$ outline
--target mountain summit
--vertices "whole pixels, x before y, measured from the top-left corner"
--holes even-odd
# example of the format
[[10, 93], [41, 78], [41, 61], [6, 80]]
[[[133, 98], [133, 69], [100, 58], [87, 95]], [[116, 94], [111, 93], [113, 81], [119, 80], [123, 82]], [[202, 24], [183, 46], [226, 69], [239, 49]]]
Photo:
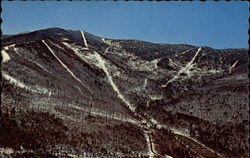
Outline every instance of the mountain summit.
[[1, 67], [2, 75], [2, 81], [0, 139], [0, 153], [17, 157], [54, 157], [122, 157], [126, 158], [131, 157], [212, 157], [248, 157], [248, 83], [248, 49], [227, 49], [219, 50], [208, 47], [199, 47], [182, 44], [177, 45], [165, 44], [156, 44], [148, 42], [133, 40], [115, 40], [98, 37], [84, 31], [65, 30], [60, 28], [50, 28], [48, 29], [8, 36], [2, 39], [2, 63]]

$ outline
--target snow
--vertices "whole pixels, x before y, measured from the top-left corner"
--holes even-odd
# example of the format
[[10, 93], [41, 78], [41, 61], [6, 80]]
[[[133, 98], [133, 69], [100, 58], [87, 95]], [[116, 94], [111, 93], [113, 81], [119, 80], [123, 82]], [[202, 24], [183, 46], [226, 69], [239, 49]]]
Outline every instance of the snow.
[[21, 88], [24, 89], [37, 93], [45, 94], [49, 94], [49, 92], [51, 96], [51, 92], [48, 90], [44, 88], [38, 86], [34, 87], [26, 85], [17, 79], [11, 76], [4, 72], [2, 72], [2, 76], [11, 83], [15, 84], [16, 86]]
[[141, 88], [145, 89], [147, 85], [148, 80], [147, 77], [144, 81], [143, 87]]
[[[10, 44], [12, 45], [5, 46], [5, 48], [3, 49], [9, 50], [9, 48], [13, 48], [13, 52], [14, 52], [21, 57], [33, 63], [45, 71], [49, 73], [52, 73], [50, 72], [46, 69], [40, 64], [29, 58], [27, 58], [19, 53], [18, 51], [20, 50], [14, 46], [17, 44]], [[1, 53], [6, 53], [5, 55], [7, 55], [7, 60], [9, 58], [8, 54], [6, 52], [4, 51]], [[1, 55], [4, 56], [3, 54]]]
[[104, 38], [102, 38], [102, 41], [107, 44], [110, 45], [111, 45], [111, 40], [108, 40]]
[[[150, 158], [154, 158], [155, 156], [160, 157], [162, 157], [162, 155], [161, 155], [156, 152], [155, 151], [155, 144], [152, 142], [150, 134], [152, 133], [149, 131], [145, 131], [144, 129], [144, 136], [146, 140], [147, 146], [147, 154], [149, 157]], [[169, 155], [164, 155], [167, 156]]]
[[83, 39], [85, 46], [88, 48], [87, 40], [86, 39], [83, 31], [81, 31], [81, 35]]
[[128, 57], [132, 57], [133, 59], [133, 60], [130, 58], [128, 62], [128, 65], [133, 69], [137, 71], [144, 71], [156, 73], [154, 74], [157, 75], [157, 73], [158, 72], [154, 71], [158, 69], [157, 63], [158, 64], [161, 59], [159, 58], [160, 59], [156, 59], [149, 61], [139, 59], [138, 60], [136, 56], [135, 58], [133, 54], [126, 54]]
[[235, 62], [229, 69], [229, 73], [231, 73], [233, 69], [234, 69], [236, 65], [239, 61], [239, 60]]
[[215, 74], [220, 73], [223, 71], [219, 69], [218, 70], [214, 69], [209, 69], [211, 70], [204, 71], [211, 74]]
[[193, 68], [194, 64], [195, 63], [193, 63], [199, 53], [200, 52], [202, 51], [201, 47], [199, 47], [191, 61], [187, 63], [184, 67], [181, 68], [177, 74], [164, 85], [161, 86], [164, 87], [165, 87], [170, 83], [174, 81], [180, 77], [180, 74], [184, 73], [186, 74], [190, 77], [191, 76], [190, 73], [190, 69]]
[[10, 60], [10, 56], [8, 54], [5, 49], [1, 51], [2, 61], [2, 63], [5, 63]]
[[93, 108], [88, 108], [86, 107], [82, 108], [78, 106], [72, 106], [72, 105], [69, 107], [74, 107], [76, 109], [81, 110], [87, 113], [89, 113], [93, 116], [102, 117], [110, 119], [118, 120], [119, 121], [126, 122], [136, 125], [140, 124], [138, 123], [140, 122], [134, 119], [130, 118], [129, 118], [119, 113], [114, 113], [110, 114], [110, 112], [102, 111], [98, 109], [91, 107]]
[[154, 65], [154, 69], [157, 69], [158, 68], [157, 64], [159, 63], [160, 59], [155, 59], [150, 62]]
[[72, 77], [82, 85], [83, 85], [80, 79], [78, 79], [70, 69], [58, 58], [54, 52], [43, 39], [42, 41], [53, 55], [59, 62], [66, 70], [67, 71], [69, 72]]
[[80, 53], [79, 50], [80, 52], [79, 48], [81, 47], [78, 48], [77, 46], [71, 45], [66, 42], [62, 42], [67, 48], [73, 50], [74, 52], [79, 58], [88, 63], [95, 64], [93, 63], [97, 63], [95, 56], [94, 57], [93, 53], [83, 54], [85, 53]]
[[146, 61], [144, 64], [146, 65], [143, 65], [145, 68], [146, 69], [149, 71], [153, 71], [157, 69], [159, 67], [157, 65], [160, 60], [161, 59], [155, 59], [149, 62]]
[[77, 47], [72, 44], [71, 46], [70, 44], [66, 42], [62, 42], [67, 48], [73, 50], [74, 52], [78, 57], [83, 58], [84, 57], [83, 54], [82, 54], [78, 52], [80, 50], [74, 47]]
[[14, 153], [14, 150], [11, 148], [0, 148], [0, 153], [7, 154], [5, 155], [10, 155]]
[[144, 136], [146, 140], [147, 146], [147, 150], [149, 158], [154, 158], [154, 154], [155, 155], [153, 151], [152, 150], [151, 141], [150, 140], [149, 133], [145, 131], [144, 132]]
[[110, 47], [110, 45], [107, 49], [106, 47], [104, 54], [107, 54]]
[[163, 95], [150, 95], [150, 99], [153, 100], [159, 100], [163, 99]]
[[175, 67], [179, 67], [175, 62], [174, 63], [172, 59], [168, 58], [170, 62], [170, 65]]
[[192, 50], [194, 48], [187, 50], [179, 54], [182, 55]]
[[173, 128], [169, 127], [170, 130], [175, 134], [183, 136], [190, 138], [190, 136], [189, 131], [184, 129], [182, 130], [175, 128]]
[[29, 61], [35, 64], [43, 70], [51, 74], [52, 74], [50, 71], [45, 68], [40, 64], [36, 62], [35, 62], [32, 60], [28, 59]]
[[133, 112], [135, 111], [135, 107], [123, 96], [117, 86], [114, 82], [112, 77], [106, 66], [106, 63], [104, 59], [96, 52], [94, 52], [94, 55], [97, 61], [98, 61], [98, 65], [105, 73], [111, 86], [115, 92], [116, 92], [118, 97], [126, 104], [129, 109]]
[[2, 72], [2, 74], [3, 78], [4, 78], [10, 82], [11, 83], [12, 83], [21, 88], [31, 90], [31, 88], [30, 87], [25, 85], [25, 84], [18, 80], [10, 76], [4, 72]]
[[52, 94], [50, 90], [48, 94], [49, 96], [50, 97], [51, 97], [51, 93]]

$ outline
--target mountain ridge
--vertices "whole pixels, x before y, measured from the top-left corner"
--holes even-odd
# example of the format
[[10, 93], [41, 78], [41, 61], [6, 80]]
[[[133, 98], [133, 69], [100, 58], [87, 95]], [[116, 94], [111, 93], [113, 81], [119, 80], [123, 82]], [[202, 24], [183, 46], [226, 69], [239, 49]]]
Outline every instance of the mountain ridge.
[[[56, 27], [52, 27], [50, 28], [46, 28], [39, 30], [28, 32], [23, 32], [16, 34], [3, 34], [2, 37], [7, 38], [11, 37], [12, 36], [19, 36], [30, 33], [45, 32], [50, 32], [48, 31], [57, 32], [63, 32], [67, 31], [72, 32], [82, 31], [80, 30], [63, 29], [62, 28]], [[161, 43], [156, 43], [148, 41], [139, 40], [133, 39], [119, 39], [117, 38], [115, 39], [103, 37], [99, 37], [89, 33], [85, 31], [84, 31], [85, 33], [98, 38], [102, 38], [111, 40], [124, 41], [122, 40], [129, 41], [135, 41], [148, 43], [152, 44], [163, 45], [182, 45], [192, 47], [194, 47], [194, 45], [186, 44], [177, 44]], [[225, 48], [221, 49], [217, 49], [217, 50], [230, 49], [248, 49], [246, 48]], [[206, 47], [211, 48], [213, 47], [205, 46], [198, 46], [201, 47]], [[213, 49], [215, 49], [214, 47]]]

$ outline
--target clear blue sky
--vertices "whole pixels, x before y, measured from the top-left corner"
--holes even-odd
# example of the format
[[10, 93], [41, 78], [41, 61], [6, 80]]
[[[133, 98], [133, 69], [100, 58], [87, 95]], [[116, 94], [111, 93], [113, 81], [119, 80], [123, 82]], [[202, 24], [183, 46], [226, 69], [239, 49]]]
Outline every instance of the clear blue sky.
[[148, 41], [156, 43], [161, 43], [180, 44], [182, 43], [200, 46], [208, 46], [216, 48], [248, 48], [248, 17], [249, 15], [247, 2], [111, 2], [59, 2], [55, 1], [51, 2], [26, 2], [22, 1], [18, 2], [3, 1], [2, 4], [2, 30], [4, 34], [14, 34], [27, 31], [35, 30], [52, 27], [58, 27], [68, 29], [79, 29], [103, 37], [119, 39], [135, 39]]

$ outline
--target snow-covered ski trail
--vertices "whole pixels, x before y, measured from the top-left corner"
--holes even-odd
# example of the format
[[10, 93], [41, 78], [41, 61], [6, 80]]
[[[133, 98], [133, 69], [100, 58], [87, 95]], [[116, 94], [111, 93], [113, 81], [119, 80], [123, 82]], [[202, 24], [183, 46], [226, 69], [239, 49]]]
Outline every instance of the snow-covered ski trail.
[[142, 89], [145, 89], [147, 85], [148, 80], [147, 77], [144, 81], [144, 83]]
[[72, 106], [72, 105], [68, 107], [72, 107], [78, 110], [84, 111], [84, 112], [88, 113], [93, 116], [107, 118], [113, 120], [118, 120], [118, 121], [130, 123], [134, 125], [138, 126], [139, 123], [140, 122], [135, 119], [124, 116], [122, 114], [116, 113], [111, 114], [105, 111], [102, 111], [95, 108], [88, 108], [86, 107], [82, 108], [78, 106]]
[[81, 35], [83, 39], [85, 46], [88, 48], [87, 40], [86, 39], [83, 31], [81, 31]]
[[149, 157], [150, 158], [154, 158], [155, 155], [152, 148], [152, 144], [150, 143], [152, 143], [150, 139], [149, 133], [146, 131], [144, 131], [144, 136], [146, 140], [147, 146], [147, 154]]
[[9, 81], [9, 82], [14, 84], [19, 87], [24, 89], [31, 90], [31, 88], [20, 81], [16, 79], [11, 76], [10, 76], [4, 72], [2, 72], [2, 77]]
[[231, 73], [233, 69], [234, 69], [236, 65], [239, 61], [239, 60], [235, 62], [229, 69], [229, 73]]
[[15, 86], [16, 86], [23, 89], [28, 90], [35, 93], [46, 94], [50, 95], [49, 96], [51, 95], [51, 91], [50, 91], [47, 89], [41, 87], [37, 87], [29, 86], [25, 84], [17, 79], [11, 76], [4, 72], [2, 72], [2, 77], [9, 81], [11, 83], [15, 84]]
[[106, 65], [105, 59], [104, 59], [96, 52], [94, 52], [94, 55], [96, 59], [97, 60], [99, 65], [98, 65], [105, 73], [111, 86], [115, 92], [116, 92], [118, 97], [126, 104], [129, 109], [133, 112], [135, 111], [135, 107], [123, 96], [117, 86], [114, 82], [112, 76], [111, 77], [110, 73], [107, 68]]
[[60, 60], [54, 52], [43, 39], [42, 41], [53, 55], [59, 62], [71, 75], [71, 76], [79, 82], [81, 83], [81, 82], [74, 74], [64, 63]]
[[194, 49], [192, 48], [193, 49], [189, 49], [179, 54], [182, 55]]
[[2, 51], [1, 49], [2, 63], [5, 63], [10, 60], [10, 57], [6, 51], [7, 49], [8, 51], [8, 46], [6, 50], [4, 47]]
[[79, 82], [82, 86], [86, 88], [91, 92], [89, 89], [90, 88], [88, 88], [82, 83], [80, 79], [76, 77], [72, 71], [60, 60], [54, 52], [43, 39], [42, 41], [53, 55], [59, 62], [70, 74], [75, 80]]
[[192, 68], [194, 64], [193, 63], [200, 51], [202, 51], [201, 47], [199, 47], [191, 61], [186, 64], [184, 68], [183, 66], [176, 75], [165, 84], [161, 86], [164, 87], [165, 87], [170, 83], [174, 81], [180, 77], [180, 74], [185, 73], [189, 76], [190, 76], [189, 72], [191, 68]]
[[[102, 56], [98, 53], [94, 51], [93, 52], [93, 56], [96, 60], [97, 62], [96, 66], [97, 66], [103, 70], [107, 77], [108, 81], [113, 89], [117, 94], [117, 95], [127, 106], [136, 116], [138, 116], [143, 119], [143, 117], [142, 117], [135, 112], [135, 106], [130, 103], [121, 93], [119, 89], [115, 83], [106, 65], [108, 65], [108, 64]], [[190, 69], [193, 67], [193, 63], [201, 50], [200, 46], [191, 61], [186, 64], [186, 66], [182, 67], [174, 78], [170, 81], [167, 84], [177, 79], [181, 73], [189, 73]], [[158, 122], [156, 122], [155, 126], [159, 128], [157, 129], [166, 129], [172, 131], [174, 134], [181, 135], [188, 138], [205, 147], [212, 152], [214, 152], [213, 150], [207, 147], [206, 146], [188, 135], [166, 126], [161, 124]], [[148, 148], [147, 154], [150, 158], [154, 158], [155, 156], [159, 156], [159, 154], [155, 153], [154, 150], [154, 144], [152, 144], [149, 132], [144, 130], [144, 136], [146, 140]], [[142, 128], [145, 127], [141, 124], [144, 123], [140, 120], [133, 120], [121, 118], [119, 116], [115, 116], [113, 119], [122, 121], [129, 122], [138, 126]], [[107, 115], [101, 112], [92, 112], [92, 114], [97, 116], [106, 117]], [[144, 81], [143, 88], [146, 87], [148, 81], [146, 78]], [[87, 42], [84, 36], [84, 34], [82, 34], [83, 39], [85, 39], [84, 42], [85, 46], [87, 46]], [[168, 157], [170, 158], [172, 156], [164, 155], [164, 157]], [[105, 49], [105, 54], [107, 53], [108, 49]], [[81, 107], [77, 107], [78, 110]], [[161, 98], [156, 98], [159, 99]]]

